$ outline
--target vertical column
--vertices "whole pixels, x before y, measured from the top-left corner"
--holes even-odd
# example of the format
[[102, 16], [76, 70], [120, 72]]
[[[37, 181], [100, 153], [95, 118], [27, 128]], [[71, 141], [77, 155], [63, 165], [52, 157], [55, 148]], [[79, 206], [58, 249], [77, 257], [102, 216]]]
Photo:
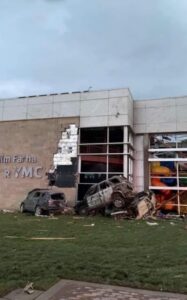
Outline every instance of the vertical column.
[[109, 127], [107, 127], [107, 147], [106, 160], [107, 158], [106, 167], [106, 179], [110, 178], [109, 177], [108, 175], [109, 171]]
[[148, 134], [144, 134], [143, 142], [143, 146], [144, 162], [144, 189], [149, 189], [149, 165], [148, 161], [149, 155], [148, 151], [149, 147], [149, 136]]
[[128, 177], [128, 154], [127, 156], [128, 150], [128, 128], [129, 127], [125, 126], [124, 129], [123, 146], [124, 144], [123, 149], [124, 147], [123, 152], [124, 152], [123, 159], [123, 174], [127, 179]]
[[133, 173], [134, 189], [138, 192], [142, 191], [144, 188], [144, 136], [142, 135], [135, 135], [134, 138], [134, 150], [135, 148], [134, 154]]

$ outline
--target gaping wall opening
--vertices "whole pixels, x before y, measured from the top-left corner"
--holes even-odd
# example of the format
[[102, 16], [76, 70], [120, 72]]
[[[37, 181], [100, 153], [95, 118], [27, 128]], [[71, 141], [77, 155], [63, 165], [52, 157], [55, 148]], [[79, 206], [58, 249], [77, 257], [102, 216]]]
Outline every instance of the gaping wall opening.
[[128, 178], [131, 183], [133, 180], [133, 134], [129, 126], [114, 126], [112, 127], [102, 127], [82, 128], [80, 129], [79, 144], [79, 173], [78, 196], [78, 200], [81, 201], [89, 187], [93, 184], [107, 179], [115, 175], [123, 175]]
[[58, 152], [54, 154], [53, 159], [53, 164], [48, 173], [49, 185], [54, 186], [52, 185], [59, 187], [75, 187], [76, 183], [77, 165], [77, 154], [78, 130], [77, 126], [74, 124], [70, 124], [62, 133], [58, 145]]

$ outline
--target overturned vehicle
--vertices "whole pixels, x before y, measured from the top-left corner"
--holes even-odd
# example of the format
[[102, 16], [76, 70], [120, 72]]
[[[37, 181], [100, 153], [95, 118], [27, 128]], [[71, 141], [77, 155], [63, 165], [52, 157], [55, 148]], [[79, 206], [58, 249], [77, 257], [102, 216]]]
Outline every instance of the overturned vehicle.
[[127, 217], [140, 219], [148, 215], [152, 215], [154, 212], [156, 203], [154, 194], [150, 191], [137, 193], [133, 192], [132, 184], [123, 176], [114, 176], [109, 179], [93, 185], [89, 188], [84, 197], [82, 201], [77, 202], [75, 208], [75, 212], [81, 215], [94, 215], [98, 213], [105, 215], [110, 215], [116, 212], [122, 211]]

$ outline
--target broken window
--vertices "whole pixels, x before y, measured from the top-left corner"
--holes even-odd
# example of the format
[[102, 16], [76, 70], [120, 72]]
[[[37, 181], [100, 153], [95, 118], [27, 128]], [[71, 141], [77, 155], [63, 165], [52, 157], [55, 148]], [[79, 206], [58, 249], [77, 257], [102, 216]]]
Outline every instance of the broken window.
[[56, 200], [64, 200], [65, 199], [65, 195], [62, 193], [56, 193], [51, 195], [51, 199]]
[[102, 182], [99, 186], [99, 188], [101, 191], [109, 187], [110, 187], [110, 183], [105, 181], [106, 182]]
[[[118, 177], [114, 177], [109, 181], [112, 182], [113, 184], [117, 184], [121, 182], [120, 181]], [[113, 174], [113, 176], [114, 176], [114, 175]]]

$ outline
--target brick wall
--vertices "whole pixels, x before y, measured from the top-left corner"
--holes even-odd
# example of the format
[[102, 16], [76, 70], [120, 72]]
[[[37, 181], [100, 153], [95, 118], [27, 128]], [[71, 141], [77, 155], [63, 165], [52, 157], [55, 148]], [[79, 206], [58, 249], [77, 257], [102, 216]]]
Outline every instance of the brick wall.
[[[48, 119], [32, 120], [18, 121], [0, 122], [0, 203], [0, 209], [18, 209], [20, 203], [31, 189], [39, 187], [48, 187], [48, 181], [45, 174], [53, 163], [53, 154], [57, 152], [58, 143], [61, 136], [62, 131], [71, 124], [75, 124], [79, 127], [79, 118], [76, 117], [72, 118], [60, 118]], [[75, 199], [75, 188], [69, 189], [61, 189], [67, 194], [67, 199], [72, 203]], [[4, 163], [3, 155], [11, 158], [11, 162]], [[29, 157], [33, 155], [37, 160], [37, 162], [29, 162]], [[24, 162], [18, 162], [20, 161], [14, 157], [20, 155]], [[40, 167], [43, 169], [36, 169]], [[29, 156], [25, 158], [23, 156]], [[58, 190], [58, 188], [53, 188]]]

